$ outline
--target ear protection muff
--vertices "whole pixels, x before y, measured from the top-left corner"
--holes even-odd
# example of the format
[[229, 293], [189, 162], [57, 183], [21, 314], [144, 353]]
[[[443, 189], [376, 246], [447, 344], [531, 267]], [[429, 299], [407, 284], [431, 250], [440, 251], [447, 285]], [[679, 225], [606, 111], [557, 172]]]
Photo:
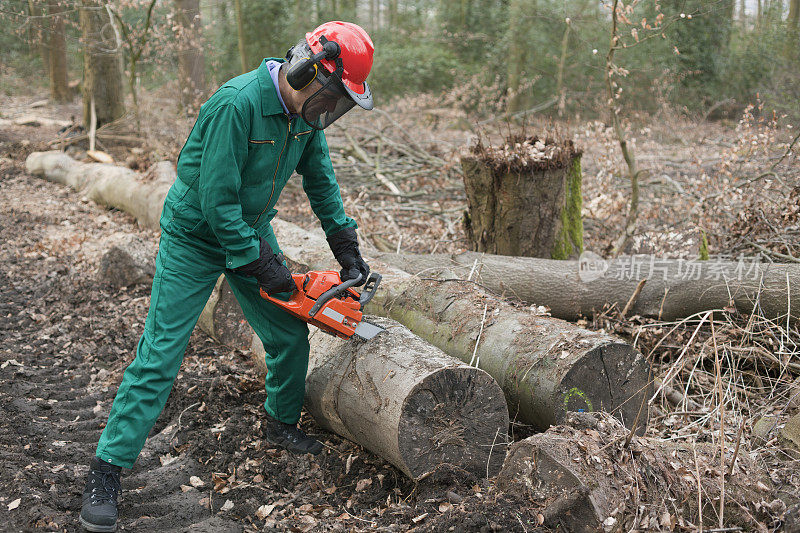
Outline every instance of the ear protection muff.
[[[335, 60], [337, 66], [337, 70], [343, 69], [342, 62], [339, 56], [341, 52], [341, 48], [337, 42], [328, 40], [322, 35], [319, 42], [323, 44], [323, 49], [319, 52], [311, 56], [302, 59], [290, 67], [286, 75], [287, 81], [294, 90], [300, 91], [307, 87], [316, 77], [321, 66], [320, 61], [324, 59]], [[291, 57], [294, 49], [290, 49], [287, 55], [287, 59]]]

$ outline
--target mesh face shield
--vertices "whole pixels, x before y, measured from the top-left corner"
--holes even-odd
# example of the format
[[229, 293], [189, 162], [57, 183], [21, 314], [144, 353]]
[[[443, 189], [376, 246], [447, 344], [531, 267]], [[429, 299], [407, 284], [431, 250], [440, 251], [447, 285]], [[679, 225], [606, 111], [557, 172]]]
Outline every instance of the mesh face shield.
[[[348, 89], [342, 80], [342, 66], [332, 73], [327, 72], [324, 67], [313, 65], [316, 73], [309, 86], [318, 88], [304, 103], [300, 114], [304, 121], [314, 129], [324, 129], [350, 110], [357, 104], [366, 109], [372, 109], [372, 98], [368, 85], [364, 83], [365, 90], [363, 96]], [[312, 56], [310, 48], [305, 41], [301, 41], [291, 49], [287, 55], [291, 66]]]
[[313, 83], [321, 87], [305, 101], [301, 113], [302, 119], [314, 129], [324, 129], [350, 110], [355, 106], [355, 102], [348, 95], [335, 75], [325, 76], [320, 72]]

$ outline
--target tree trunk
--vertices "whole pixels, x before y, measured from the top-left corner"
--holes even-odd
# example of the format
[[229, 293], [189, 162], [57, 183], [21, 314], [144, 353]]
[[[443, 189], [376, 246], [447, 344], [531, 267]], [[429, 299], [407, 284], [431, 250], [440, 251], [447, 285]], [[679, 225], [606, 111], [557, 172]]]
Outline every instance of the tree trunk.
[[179, 84], [182, 105], [191, 113], [198, 110], [206, 95], [205, 62], [202, 44], [202, 30], [199, 5], [199, 0], [175, 0], [176, 16], [176, 29], [178, 44]]
[[94, 99], [98, 127], [106, 123], [119, 119], [125, 112], [121, 62], [121, 50], [117, 42], [108, 13], [99, 0], [82, 0], [79, 15], [84, 51], [83, 116], [85, 128], [89, 128], [91, 112], [91, 103]]
[[67, 59], [63, 9], [58, 1], [50, 1], [48, 8], [48, 13], [50, 17], [49, 46], [49, 68], [50, 94], [52, 99], [57, 102], [66, 102], [71, 100], [71, 95], [68, 84]]
[[[725, 446], [724, 463], [720, 463], [721, 445], [632, 437], [612, 418], [598, 414], [570, 413], [566, 426], [557, 427], [512, 444], [497, 481], [497, 487], [506, 492], [515, 491], [525, 495], [538, 504], [545, 503], [544, 525], [553, 530], [587, 533], [599, 531], [665, 531], [695, 529], [700, 520], [708, 527], [721, 527], [719, 520], [720, 495], [725, 497], [724, 525], [759, 531], [757, 519], [759, 502], [772, 501], [776, 496], [768, 473], [745, 453], [737, 453], [735, 466], [733, 446]], [[698, 487], [701, 488], [702, 514], [698, 503]], [[730, 470], [722, 487], [720, 474]]]
[[248, 70], [248, 63], [246, 53], [246, 49], [242, 11], [241, 0], [234, 0], [235, 12], [237, 25], [238, 47], [242, 73], [246, 73]]
[[733, 304], [738, 312], [750, 314], [756, 301], [764, 316], [770, 318], [785, 317], [788, 309], [795, 321], [800, 315], [800, 265], [792, 264], [673, 260], [644, 256], [627, 256], [608, 261], [602, 259], [585, 257], [580, 261], [560, 261], [529, 258], [496, 256], [468, 252], [463, 254], [405, 255], [383, 254], [376, 257], [410, 273], [433, 277], [444, 275], [449, 278], [467, 279], [472, 271], [472, 279], [496, 293], [513, 297], [528, 305], [547, 305], [553, 316], [568, 320], [575, 320], [611, 305], [622, 309], [634, 293], [641, 280], [647, 280], [627, 313], [671, 321], [713, 309], [721, 309]]
[[531, 0], [511, 0], [509, 6], [509, 19], [508, 32], [509, 52], [507, 56], [508, 97], [507, 104], [507, 113], [512, 114], [520, 110], [523, 99], [520, 94], [522, 78], [527, 62], [528, 49], [526, 35], [529, 27], [526, 23], [526, 18], [531, 15], [532, 4]]
[[[384, 280], [368, 309], [399, 321], [423, 338], [450, 355], [485, 370], [497, 380], [505, 393], [514, 419], [545, 429], [562, 420], [568, 411], [605, 409], [620, 417], [631, 427], [638, 418], [637, 428], [643, 429], [647, 420], [647, 407], [642, 404], [652, 394], [647, 361], [628, 344], [611, 335], [586, 330], [569, 323], [516, 308], [470, 284], [424, 282], [404, 272], [376, 262], [372, 267], [384, 275]], [[148, 225], [156, 226], [166, 189], [137, 181], [135, 172], [124, 168], [76, 162], [61, 152], [32, 153], [25, 164], [30, 173], [77, 188], [96, 201], [128, 211]], [[272, 223], [284, 253], [294, 271], [330, 269], [335, 264], [324, 236], [306, 231], [292, 224], [276, 219]], [[213, 311], [214, 316], [228, 311]]]
[[556, 143], [550, 139], [542, 141], [535, 137], [530, 139], [510, 139], [505, 147], [495, 150], [487, 149], [480, 145], [470, 154], [461, 157], [468, 208], [465, 218], [466, 231], [473, 250], [495, 254], [563, 259], [577, 256], [582, 252], [583, 240], [580, 152], [576, 151], [570, 141]]
[[50, 42], [48, 24], [44, 21], [47, 14], [42, 0], [28, 0], [29, 12], [32, 18], [31, 25], [31, 36], [38, 50], [44, 71], [45, 75], [49, 76], [50, 63], [49, 52]]
[[392, 463], [412, 479], [418, 479], [444, 464], [455, 465], [468, 472], [490, 477], [497, 473], [503, 461], [509, 418], [502, 390], [486, 372], [459, 362], [415, 336], [406, 328], [389, 319], [370, 319], [387, 330], [369, 341], [343, 340], [317, 331], [312, 337], [309, 370], [306, 382], [306, 408], [321, 426], [363, 446]]
[[789, 12], [787, 18], [787, 26], [786, 45], [787, 57], [791, 60], [796, 60], [800, 55], [800, 0], [790, 0]]

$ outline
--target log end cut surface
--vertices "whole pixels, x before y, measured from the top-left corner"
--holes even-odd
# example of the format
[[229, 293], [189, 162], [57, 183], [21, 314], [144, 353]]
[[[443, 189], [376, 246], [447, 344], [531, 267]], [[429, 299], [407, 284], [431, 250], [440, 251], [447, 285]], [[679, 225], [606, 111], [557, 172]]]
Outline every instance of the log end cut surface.
[[508, 411], [502, 390], [492, 377], [480, 369], [468, 367], [453, 367], [431, 374], [418, 384], [404, 402], [398, 430], [398, 444], [402, 456], [415, 459], [409, 462], [414, 479], [444, 464], [450, 464], [471, 472], [485, 472], [490, 478], [500, 471], [505, 455], [509, 418]]
[[568, 412], [606, 411], [619, 418], [630, 430], [638, 416], [637, 433], [642, 434], [648, 419], [647, 401], [652, 393], [652, 384], [650, 380], [650, 366], [646, 359], [630, 345], [622, 343], [604, 343], [587, 352], [569, 371], [556, 389], [553, 400], [556, 410], [558, 423], [561, 423]]

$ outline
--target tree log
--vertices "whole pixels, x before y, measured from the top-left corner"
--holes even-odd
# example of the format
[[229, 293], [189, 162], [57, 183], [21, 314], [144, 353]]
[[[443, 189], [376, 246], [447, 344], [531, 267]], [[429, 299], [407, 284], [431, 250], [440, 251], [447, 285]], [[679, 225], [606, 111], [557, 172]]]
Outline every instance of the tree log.
[[727, 308], [732, 302], [738, 312], [750, 314], [756, 301], [761, 313], [771, 319], [785, 317], [790, 303], [793, 320], [800, 318], [800, 265], [771, 263], [673, 260], [653, 258], [649, 256], [629, 256], [607, 261], [598, 257], [574, 261], [560, 261], [534, 258], [512, 257], [466, 252], [458, 254], [413, 255], [379, 254], [377, 258], [410, 273], [426, 277], [467, 279], [472, 272], [471, 278], [494, 292], [519, 300], [528, 305], [546, 305], [553, 316], [567, 320], [574, 320], [581, 316], [589, 316], [609, 305], [615, 305], [621, 310], [632, 296], [641, 280], [646, 281], [627, 314], [674, 320], [709, 310]]
[[480, 143], [468, 154], [462, 155], [461, 162], [468, 205], [465, 221], [466, 231], [474, 251], [506, 255], [565, 259], [572, 256], [577, 257], [582, 251], [583, 241], [580, 152], [576, 151], [571, 141], [558, 142], [551, 139], [527, 138], [512, 136], [501, 148], [488, 148]]
[[[371, 267], [385, 276], [368, 309], [374, 313], [393, 318], [408, 327], [416, 334], [451, 355], [485, 370], [496, 379], [505, 392], [512, 418], [545, 429], [560, 422], [568, 411], [607, 410], [619, 417], [631, 428], [638, 416], [637, 431], [643, 431], [648, 418], [646, 400], [652, 389], [649, 363], [628, 344], [611, 335], [587, 330], [570, 323], [517, 308], [471, 284], [453, 284], [425, 281], [389, 266], [373, 262]], [[310, 233], [286, 221], [274, 220], [273, 227], [286, 257], [295, 268], [324, 269], [335, 266], [322, 233]]]
[[[738, 526], [746, 530], [758, 530], [759, 502], [771, 502], [776, 495], [768, 473], [745, 453], [739, 453], [733, 466], [734, 455], [732, 446], [725, 450], [724, 464], [720, 464], [720, 446], [715, 444], [633, 437], [613, 418], [599, 413], [570, 413], [564, 426], [559, 426], [515, 443], [511, 446], [497, 481], [497, 487], [504, 491], [520, 491], [536, 502], [548, 505], [543, 513], [546, 527], [576, 532], [617, 531], [670, 531], [698, 525], [702, 513], [704, 526], [719, 526], [719, 504], [723, 493], [726, 503], [723, 516], [725, 526]], [[726, 476], [723, 489], [720, 472], [732, 472]]]
[[26, 161], [26, 168], [30, 173], [54, 182], [63, 184], [83, 193], [90, 199], [100, 204], [122, 210], [134, 216], [143, 227], [158, 228], [161, 211], [165, 197], [175, 177], [174, 173], [165, 172], [162, 164], [153, 174], [157, 179], [150, 181], [143, 181], [138, 173], [128, 168], [108, 164], [90, 163], [82, 163], [59, 151], [35, 152], [29, 155]]
[[403, 326], [389, 319], [369, 319], [387, 330], [368, 341], [340, 339], [317, 331], [312, 335], [309, 370], [306, 381], [306, 408], [321, 426], [365, 447], [390, 462], [413, 479], [419, 479], [443, 464], [451, 464], [472, 473], [490, 477], [496, 475], [503, 462], [509, 419], [503, 391], [486, 372], [460, 362], [420, 339]]

